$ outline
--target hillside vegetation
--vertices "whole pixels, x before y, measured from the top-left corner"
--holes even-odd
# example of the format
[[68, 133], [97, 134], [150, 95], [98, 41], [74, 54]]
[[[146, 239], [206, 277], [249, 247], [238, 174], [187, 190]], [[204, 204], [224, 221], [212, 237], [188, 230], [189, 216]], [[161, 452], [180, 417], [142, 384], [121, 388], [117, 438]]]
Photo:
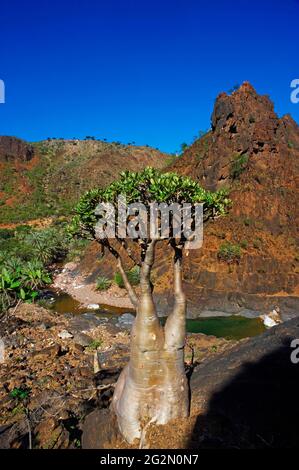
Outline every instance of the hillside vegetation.
[[22, 222], [34, 219], [60, 215], [68, 215], [83, 192], [94, 187], [101, 187], [111, 182], [122, 170], [140, 170], [148, 166], [161, 169], [169, 162], [170, 156], [152, 148], [90, 140], [72, 140], [52, 139], [31, 144], [11, 137], [0, 137], [0, 224], [6, 224]]

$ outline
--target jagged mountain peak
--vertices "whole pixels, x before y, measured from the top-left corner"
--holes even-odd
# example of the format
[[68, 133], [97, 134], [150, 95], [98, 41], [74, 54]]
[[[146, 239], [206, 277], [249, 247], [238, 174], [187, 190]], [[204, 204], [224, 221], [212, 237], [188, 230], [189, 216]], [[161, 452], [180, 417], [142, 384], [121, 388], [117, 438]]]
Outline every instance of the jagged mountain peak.
[[295, 121], [289, 115], [279, 118], [275, 112], [273, 103], [268, 96], [259, 95], [249, 82], [244, 82], [239, 89], [230, 94], [222, 93], [217, 97], [211, 119], [212, 124], [211, 131], [201, 138], [195, 141], [174, 164], [174, 169], [184, 174], [189, 174], [196, 177], [205, 188], [215, 189], [225, 186], [232, 186], [235, 181], [240, 179], [249, 181], [254, 185], [260, 183], [259, 178], [254, 181], [256, 173], [263, 173], [270, 178], [279, 179], [279, 184], [283, 186], [293, 180], [295, 172], [294, 165], [297, 165], [299, 150], [299, 128]]
[[273, 103], [268, 96], [259, 95], [254, 88], [249, 82], [244, 82], [239, 88], [230, 94], [222, 93], [217, 97], [212, 117], [212, 130], [217, 132], [222, 130], [222, 129], [237, 133], [238, 129], [233, 129], [232, 126], [237, 126], [238, 121], [250, 124], [266, 119], [272, 120], [273, 126], [278, 125], [275, 121], [279, 118], [275, 115]]

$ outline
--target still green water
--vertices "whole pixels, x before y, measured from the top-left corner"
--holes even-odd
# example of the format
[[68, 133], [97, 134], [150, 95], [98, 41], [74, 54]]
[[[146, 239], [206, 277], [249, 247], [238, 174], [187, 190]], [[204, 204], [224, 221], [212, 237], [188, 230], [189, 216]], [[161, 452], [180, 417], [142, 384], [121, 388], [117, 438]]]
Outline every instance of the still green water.
[[[187, 331], [191, 333], [203, 333], [207, 335], [211, 335], [228, 339], [234, 339], [236, 340], [261, 334], [265, 329], [262, 321], [258, 318], [251, 319], [240, 316], [233, 315], [228, 317], [213, 317], [187, 320]], [[55, 295], [55, 301], [51, 304], [50, 308], [61, 314], [67, 313], [80, 314], [87, 312], [86, 308], [82, 307], [80, 303], [67, 294], [63, 293], [64, 294]], [[117, 319], [120, 314], [128, 312], [130, 309], [122, 309], [111, 307], [101, 306], [101, 309], [95, 312], [98, 316], [105, 317], [112, 321]], [[166, 321], [166, 317], [160, 319], [163, 325]]]
[[247, 318], [240, 316], [233, 315], [228, 317], [216, 317], [197, 319], [191, 320], [187, 320], [187, 331], [194, 333], [203, 333], [207, 335], [213, 335], [217, 337], [222, 337], [228, 339], [233, 339], [238, 340], [243, 338], [255, 336], [263, 333], [266, 329], [261, 319], [257, 318]]

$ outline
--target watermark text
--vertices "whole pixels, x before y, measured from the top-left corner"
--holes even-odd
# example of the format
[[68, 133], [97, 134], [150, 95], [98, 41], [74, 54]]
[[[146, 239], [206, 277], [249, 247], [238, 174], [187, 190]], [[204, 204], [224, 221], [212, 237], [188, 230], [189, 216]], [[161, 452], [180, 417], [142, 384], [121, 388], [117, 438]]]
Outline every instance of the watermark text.
[[116, 238], [123, 239], [127, 238], [136, 239], [163, 239], [174, 238], [180, 240], [184, 239], [186, 243], [185, 248], [189, 250], [201, 248], [203, 240], [203, 204], [199, 203], [192, 204], [188, 203], [170, 203], [172, 204], [152, 202], [147, 205], [140, 202], [136, 202], [131, 204], [126, 204], [126, 200], [124, 196], [119, 196], [116, 207], [110, 203], [99, 203], [94, 214], [99, 218], [95, 228], [96, 237], [99, 239], [106, 239]]
[[290, 98], [292, 103], [295, 104], [299, 103], [299, 79], [295, 79], [291, 82], [290, 86], [293, 90], [291, 93]]
[[293, 339], [291, 343], [291, 348], [293, 348], [294, 349], [291, 354], [290, 358], [292, 363], [294, 364], [298, 364], [299, 362], [299, 339]]
[[4, 104], [5, 102], [5, 85], [4, 81], [0, 79], [0, 104]]

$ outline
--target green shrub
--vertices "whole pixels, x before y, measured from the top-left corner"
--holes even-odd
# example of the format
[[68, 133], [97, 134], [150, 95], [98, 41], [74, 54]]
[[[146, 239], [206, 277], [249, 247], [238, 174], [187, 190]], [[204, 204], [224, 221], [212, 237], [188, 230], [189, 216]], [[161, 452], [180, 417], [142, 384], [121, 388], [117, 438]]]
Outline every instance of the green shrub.
[[[128, 279], [132, 285], [138, 285], [140, 281], [140, 267], [138, 266], [134, 266], [131, 270], [126, 272]], [[122, 276], [119, 272], [116, 272], [114, 277], [114, 281], [120, 288], [124, 288], [124, 284]]]
[[7, 291], [4, 291], [0, 290], [0, 314], [1, 314], [7, 311], [12, 304], [13, 306], [13, 299], [9, 294]]
[[181, 153], [182, 153], [188, 148], [188, 144], [184, 142], [180, 145], [181, 149]]
[[172, 154], [171, 154], [167, 157], [165, 158], [164, 162], [165, 166], [169, 166], [173, 164], [176, 160], [177, 159], [177, 155], [174, 153]]
[[235, 155], [231, 165], [230, 172], [230, 176], [232, 180], [236, 179], [244, 172], [247, 167], [248, 161], [249, 158], [247, 154], [243, 154], [243, 155]]
[[122, 278], [121, 274], [117, 271], [114, 276], [114, 281], [117, 285], [118, 287], [123, 288], [124, 288], [123, 278]]
[[96, 289], [99, 290], [107, 290], [111, 285], [111, 281], [107, 278], [103, 276], [99, 276], [96, 282]]
[[132, 285], [138, 285], [140, 282], [140, 267], [138, 266], [134, 266], [127, 274], [129, 280]]
[[36, 261], [23, 262], [23, 261], [17, 258], [9, 258], [6, 260], [1, 259], [0, 268], [0, 311], [5, 311], [11, 306], [15, 304], [17, 300], [32, 301], [38, 296], [38, 290], [51, 282], [51, 278], [40, 262]]
[[71, 241], [70, 239], [67, 249], [67, 253], [66, 260], [68, 261], [72, 261], [80, 258], [83, 254], [86, 248], [90, 242], [88, 241], [90, 240], [82, 239], [72, 239]]
[[258, 250], [261, 248], [261, 240], [257, 238], [257, 240], [256, 238], [253, 242], [253, 247]]
[[240, 243], [241, 248], [246, 249], [248, 247], [248, 243], [247, 240], [242, 240]]
[[22, 401], [28, 398], [31, 392], [31, 389], [23, 386], [21, 387], [16, 387], [10, 392], [10, 396], [13, 398], [19, 400], [17, 401]]
[[236, 91], [240, 88], [240, 85], [239, 84], [235, 84], [233, 87], [228, 90], [228, 91], [230, 94]]
[[245, 221], [243, 221], [245, 226], [249, 226], [253, 225], [253, 220], [250, 218], [248, 217], [243, 220]]
[[22, 234], [26, 233], [30, 233], [32, 231], [32, 227], [28, 225], [24, 224], [21, 224], [23, 225], [20, 225], [15, 228], [15, 231], [17, 234], [24, 233]]
[[0, 236], [0, 251], [5, 251], [10, 255], [7, 257], [16, 256], [25, 261], [38, 260], [44, 265], [50, 264], [65, 257], [66, 254], [70, 245], [64, 227], [52, 227], [41, 230], [34, 229], [23, 226], [22, 228], [18, 227], [9, 237], [5, 234], [4, 238]]
[[87, 349], [91, 351], [94, 351], [98, 349], [102, 344], [102, 340], [94, 340], [87, 346], [86, 350]]
[[32, 231], [32, 232], [24, 236], [24, 244], [29, 246], [31, 248], [34, 259], [38, 260], [44, 264], [49, 264], [57, 260], [62, 258], [66, 255], [67, 249], [66, 240], [66, 236], [63, 230], [54, 228], [47, 228], [49, 229]]
[[20, 226], [13, 230], [8, 230], [4, 229], [0, 230], [0, 311], [5, 311], [19, 299], [27, 301], [36, 299], [38, 291], [51, 281], [48, 271], [48, 266], [54, 262], [59, 261], [68, 257], [72, 258], [79, 255], [89, 242], [86, 240], [77, 240], [69, 238], [65, 228], [66, 223], [62, 220], [51, 226], [44, 229], [35, 229], [26, 225]]
[[6, 240], [13, 237], [14, 236], [14, 232], [12, 230], [6, 229], [0, 229], [0, 239], [5, 240]]
[[231, 242], [226, 242], [220, 246], [218, 253], [218, 258], [225, 261], [230, 262], [238, 261], [241, 257], [241, 248], [239, 245], [230, 243]]

